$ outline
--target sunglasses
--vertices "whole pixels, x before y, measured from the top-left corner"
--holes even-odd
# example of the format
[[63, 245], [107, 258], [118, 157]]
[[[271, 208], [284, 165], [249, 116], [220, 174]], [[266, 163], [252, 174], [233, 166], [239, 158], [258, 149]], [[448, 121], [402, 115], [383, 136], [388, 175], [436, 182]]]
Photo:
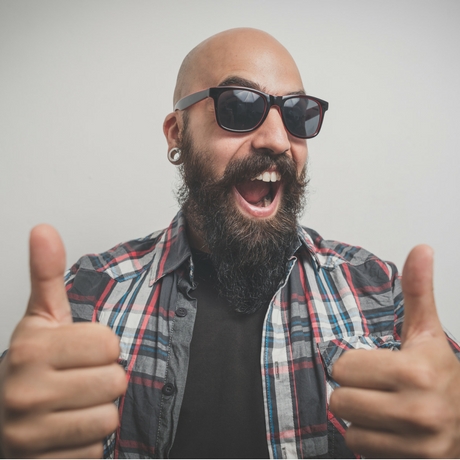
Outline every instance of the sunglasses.
[[211, 97], [214, 101], [216, 120], [221, 128], [230, 132], [243, 133], [254, 131], [264, 122], [272, 106], [279, 107], [284, 126], [290, 134], [296, 137], [306, 139], [315, 137], [320, 131], [325, 113], [328, 109], [328, 102], [311, 96], [299, 95], [273, 96], [254, 89], [234, 86], [211, 87], [189, 95], [179, 100], [173, 110], [183, 110], [202, 100]]

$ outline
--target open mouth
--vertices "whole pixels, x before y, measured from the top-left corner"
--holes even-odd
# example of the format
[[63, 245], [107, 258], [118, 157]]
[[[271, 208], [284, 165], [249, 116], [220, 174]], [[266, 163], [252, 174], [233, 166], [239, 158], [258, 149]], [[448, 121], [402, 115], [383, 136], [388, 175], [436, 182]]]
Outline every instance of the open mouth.
[[281, 176], [276, 169], [270, 169], [249, 180], [238, 183], [233, 188], [236, 198], [236, 202], [243, 211], [253, 217], [269, 217], [275, 214], [279, 205], [282, 185], [281, 180]]

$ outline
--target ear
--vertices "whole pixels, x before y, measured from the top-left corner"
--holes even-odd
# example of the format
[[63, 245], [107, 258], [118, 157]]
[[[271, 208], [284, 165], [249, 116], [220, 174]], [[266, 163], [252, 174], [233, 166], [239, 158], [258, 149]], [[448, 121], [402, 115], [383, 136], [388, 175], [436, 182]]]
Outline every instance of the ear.
[[178, 112], [173, 112], [168, 114], [165, 119], [163, 125], [163, 131], [167, 141], [168, 146], [168, 150], [178, 146], [180, 142], [180, 135], [182, 127], [182, 120]]

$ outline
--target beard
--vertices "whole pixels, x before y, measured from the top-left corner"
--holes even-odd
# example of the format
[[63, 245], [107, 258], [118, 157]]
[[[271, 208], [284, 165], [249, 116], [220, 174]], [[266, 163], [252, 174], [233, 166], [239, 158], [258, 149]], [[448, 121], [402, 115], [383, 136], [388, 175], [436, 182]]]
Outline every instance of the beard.
[[[212, 168], [212, 157], [208, 154], [196, 150], [185, 122], [181, 146], [183, 161], [181, 168], [182, 184], [177, 193], [178, 200], [186, 219], [187, 225], [203, 239], [210, 252], [210, 259], [216, 271], [218, 293], [238, 312], [249, 314], [267, 307], [285, 276], [287, 262], [299, 245], [297, 233], [297, 218], [304, 209], [306, 184], [306, 167], [298, 176], [296, 163], [286, 154], [271, 154], [265, 150], [253, 151], [245, 158], [229, 162], [221, 179], [215, 179]], [[282, 178], [283, 188], [280, 204], [274, 216], [261, 219], [246, 217], [236, 206], [232, 188], [243, 181], [250, 180], [271, 167], [276, 167]]]

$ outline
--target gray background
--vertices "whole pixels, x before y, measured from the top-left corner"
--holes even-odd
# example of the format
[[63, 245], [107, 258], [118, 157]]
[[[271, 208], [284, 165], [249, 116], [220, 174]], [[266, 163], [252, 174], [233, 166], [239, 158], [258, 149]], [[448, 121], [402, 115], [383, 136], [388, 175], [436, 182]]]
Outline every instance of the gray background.
[[142, 236], [167, 225], [178, 208], [172, 191], [177, 184], [175, 168], [167, 162], [162, 129], [163, 118], [172, 108], [172, 93], [178, 68], [184, 55], [201, 40], [228, 27], [251, 26], [269, 31], [289, 49], [297, 61], [308, 93], [331, 102], [320, 137], [309, 141], [311, 181], [309, 203], [302, 222], [320, 232], [325, 237], [363, 246], [381, 257], [402, 265], [409, 250], [417, 243], [426, 242], [435, 248], [435, 286], [440, 314], [445, 325], [460, 339], [460, 316], [457, 296], [460, 250], [458, 243], [459, 204], [460, 2], [455, 0], [315, 1], [306, 0], [162, 1], [116, 0], [42, 1], [4, 0], [0, 2], [0, 204], [1, 263], [0, 348], [6, 347], [12, 330], [25, 309], [29, 291], [27, 241], [30, 228], [43, 221], [56, 225], [66, 244], [69, 265], [84, 253], [103, 251], [121, 241]]

